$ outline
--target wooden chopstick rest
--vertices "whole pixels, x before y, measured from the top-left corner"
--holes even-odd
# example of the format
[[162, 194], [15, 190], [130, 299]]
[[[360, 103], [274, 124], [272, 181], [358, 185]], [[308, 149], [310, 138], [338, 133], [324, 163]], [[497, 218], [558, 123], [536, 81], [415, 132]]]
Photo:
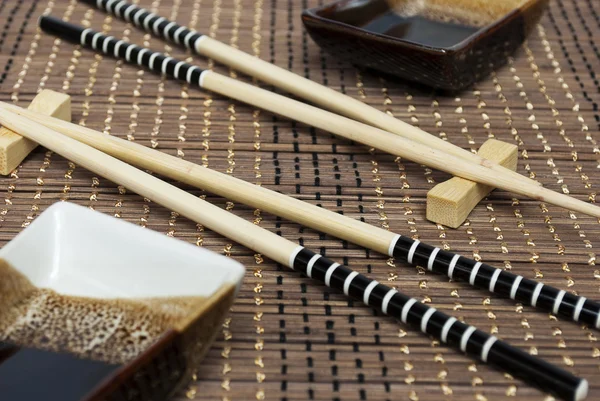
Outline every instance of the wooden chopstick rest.
[[[13, 132], [6, 128], [0, 127], [0, 175], [7, 175], [16, 168], [38, 144]], [[27, 109], [67, 121], [71, 121], [71, 105], [70, 96], [66, 94], [44, 89], [32, 100]]]
[[[426, 219], [453, 228], [458, 228], [482, 199], [496, 188], [458, 177], [454, 177], [437, 185], [427, 193]], [[480, 147], [478, 154], [483, 158], [494, 161], [511, 170], [516, 171], [518, 160], [518, 146], [493, 139], [489, 139]]]

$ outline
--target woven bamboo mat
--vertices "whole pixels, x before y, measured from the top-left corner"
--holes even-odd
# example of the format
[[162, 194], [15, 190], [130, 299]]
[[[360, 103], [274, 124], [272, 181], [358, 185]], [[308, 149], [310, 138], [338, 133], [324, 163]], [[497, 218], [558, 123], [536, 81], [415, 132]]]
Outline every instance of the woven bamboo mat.
[[[425, 193], [449, 175], [360, 146], [217, 95], [190, 88], [64, 43], [36, 31], [36, 18], [45, 11], [184, 58], [185, 53], [72, 0], [0, 0], [0, 91], [2, 98], [25, 106], [42, 87], [68, 92], [73, 98], [73, 121], [135, 141], [368, 222], [470, 256], [587, 297], [598, 299], [600, 271], [596, 266], [596, 250], [600, 243], [600, 224], [592, 218], [498, 191], [480, 204], [467, 223], [455, 231], [425, 220]], [[244, 287], [211, 352], [199, 368], [198, 377], [177, 399], [218, 400], [466, 400], [553, 399], [519, 381], [465, 357], [400, 324], [281, 267], [245, 248], [40, 148], [9, 177], [0, 179], [0, 242], [7, 242], [53, 202], [68, 200], [227, 255], [248, 266]], [[364, 74], [320, 51], [304, 32], [300, 19], [301, 9], [318, 5], [318, 0], [139, 0], [144, 6], [285, 68], [346, 93], [461, 146], [474, 150], [491, 137], [520, 145], [519, 172], [536, 178], [549, 188], [593, 201], [600, 183], [599, 115], [600, 87], [595, 71], [600, 62], [600, 4], [594, 0], [556, 0], [526, 44], [502, 70], [455, 98]], [[551, 316], [425, 272], [254, 209], [186, 188], [265, 228], [278, 233], [393, 286], [584, 377], [592, 383], [590, 399], [600, 399], [600, 345], [597, 332]], [[193, 62], [236, 76], [235, 72], [198, 57]]]

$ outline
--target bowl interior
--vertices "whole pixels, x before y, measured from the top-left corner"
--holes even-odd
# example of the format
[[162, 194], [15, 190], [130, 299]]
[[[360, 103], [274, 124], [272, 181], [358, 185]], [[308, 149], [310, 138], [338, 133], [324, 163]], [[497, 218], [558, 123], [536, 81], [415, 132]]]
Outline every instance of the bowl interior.
[[419, 45], [440, 48], [448, 48], [458, 45], [485, 27], [499, 20], [508, 14], [531, 0], [510, 0], [498, 1], [476, 0], [349, 0], [336, 2], [332, 5], [321, 8], [317, 11], [317, 16], [359, 28], [369, 32], [396, 38]]
[[52, 206], [38, 217], [31, 225], [0, 250], [0, 257], [25, 276], [37, 287], [50, 289], [65, 295], [108, 299], [195, 296], [210, 296], [226, 283], [232, 283], [239, 287], [244, 274], [243, 266], [229, 258], [135, 225], [74, 204], [61, 202]]

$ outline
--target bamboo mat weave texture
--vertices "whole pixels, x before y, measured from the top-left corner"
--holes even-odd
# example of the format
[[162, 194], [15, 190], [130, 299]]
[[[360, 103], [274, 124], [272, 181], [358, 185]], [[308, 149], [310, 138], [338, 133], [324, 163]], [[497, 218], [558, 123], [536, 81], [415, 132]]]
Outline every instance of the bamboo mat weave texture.
[[[594, 299], [599, 299], [600, 270], [596, 265], [600, 236], [600, 223], [593, 218], [498, 191], [482, 202], [465, 224], [455, 231], [425, 220], [425, 199], [427, 191], [449, 175], [361, 146], [217, 95], [189, 87], [98, 55], [40, 33], [35, 23], [43, 11], [133, 41], [250, 82], [249, 78], [200, 57], [194, 57], [73, 0], [0, 0], [0, 98], [25, 106], [43, 87], [66, 92], [72, 96], [74, 122], [134, 141], [390, 230], [433, 244]], [[176, 398], [180, 400], [488, 400], [553, 399], [517, 380], [474, 361], [398, 323], [274, 263], [40, 147], [9, 177], [0, 178], [0, 242], [5, 244], [55, 201], [71, 201], [235, 258], [247, 266], [246, 282], [216, 343], [198, 371], [198, 379]], [[300, 19], [301, 9], [318, 5], [318, 0], [139, 0], [143, 6], [257, 56], [354, 97], [474, 152], [489, 137], [520, 145], [519, 172], [541, 181], [545, 186], [593, 202], [600, 185], [599, 113], [600, 87], [596, 73], [600, 64], [600, 3], [595, 0], [553, 0], [545, 17], [526, 43], [504, 67], [456, 98], [361, 72], [321, 52], [304, 31]], [[437, 276], [254, 209], [188, 187], [184, 188], [238, 215], [352, 267], [588, 379], [592, 386], [589, 400], [600, 399], [600, 346], [598, 332]]]

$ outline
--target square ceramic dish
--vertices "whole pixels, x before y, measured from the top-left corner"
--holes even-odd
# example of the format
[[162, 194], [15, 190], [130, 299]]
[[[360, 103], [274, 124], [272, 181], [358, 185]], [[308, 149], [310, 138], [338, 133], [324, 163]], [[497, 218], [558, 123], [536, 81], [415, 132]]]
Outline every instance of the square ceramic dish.
[[520, 46], [541, 17], [548, 0], [375, 0], [341, 0], [324, 6], [306, 10], [302, 14], [303, 22], [314, 41], [326, 51], [339, 58], [357, 65], [440, 89], [454, 91], [466, 88], [506, 62], [508, 56]]
[[61, 295], [84, 297], [105, 300], [168, 297], [204, 297], [204, 302], [193, 306], [185, 317], [179, 320], [136, 358], [121, 368], [89, 394], [86, 400], [148, 400], [148, 394], [152, 395], [151, 399], [165, 399], [190, 377], [211, 344], [241, 285], [245, 270], [243, 266], [231, 259], [164, 235], [74, 204], [61, 202], [50, 207], [28, 227], [0, 250], [0, 257], [25, 276], [37, 287], [53, 290]]

